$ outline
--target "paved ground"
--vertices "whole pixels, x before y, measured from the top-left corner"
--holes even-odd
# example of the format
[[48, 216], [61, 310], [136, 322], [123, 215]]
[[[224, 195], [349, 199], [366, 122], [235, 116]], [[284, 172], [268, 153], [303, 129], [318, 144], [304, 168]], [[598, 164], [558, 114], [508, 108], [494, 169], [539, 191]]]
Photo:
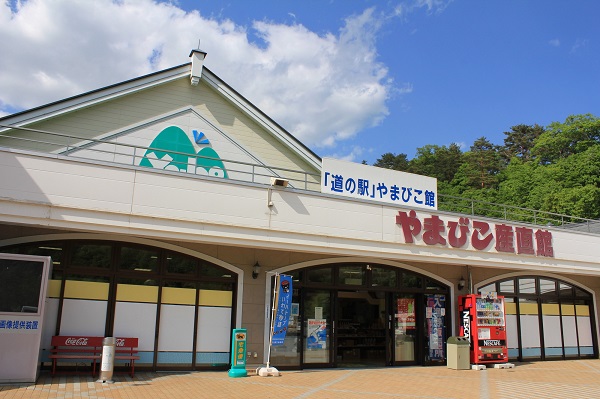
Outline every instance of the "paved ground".
[[459, 399], [478, 398], [486, 399], [521, 398], [600, 398], [600, 360], [576, 360], [547, 362], [515, 363], [514, 369], [454, 370], [443, 367], [399, 367], [395, 368], [286, 371], [279, 377], [261, 377], [253, 375], [242, 378], [230, 378], [226, 372], [156, 373], [137, 372], [134, 379], [124, 375], [116, 375], [114, 384], [99, 383], [90, 377], [82, 376], [57, 376], [53, 378], [44, 371], [36, 384], [0, 385], [0, 398], [112, 398], [135, 399], [174, 398], [262, 398], [285, 399], [370, 399], [413, 398], [426, 399], [455, 398]]

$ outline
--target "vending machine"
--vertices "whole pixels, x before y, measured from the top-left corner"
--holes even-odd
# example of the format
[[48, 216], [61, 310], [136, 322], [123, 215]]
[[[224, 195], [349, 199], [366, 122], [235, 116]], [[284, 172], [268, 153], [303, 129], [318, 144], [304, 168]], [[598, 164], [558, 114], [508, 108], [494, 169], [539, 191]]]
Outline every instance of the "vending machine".
[[508, 356], [505, 315], [504, 310], [504, 297], [492, 294], [480, 295], [472, 294], [459, 297], [459, 314], [461, 326], [460, 331], [460, 335], [469, 339], [470, 345], [470, 349], [471, 364], [502, 363], [508, 362]]

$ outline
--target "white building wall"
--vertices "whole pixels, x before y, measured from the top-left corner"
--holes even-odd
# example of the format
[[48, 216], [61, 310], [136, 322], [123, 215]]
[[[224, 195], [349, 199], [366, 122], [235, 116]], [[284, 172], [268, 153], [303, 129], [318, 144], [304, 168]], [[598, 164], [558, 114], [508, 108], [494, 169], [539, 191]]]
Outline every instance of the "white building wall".
[[[349, 200], [316, 193], [289, 189], [271, 189], [266, 186], [202, 179], [176, 173], [148, 171], [132, 168], [110, 166], [16, 152], [0, 151], [0, 167], [4, 171], [0, 176], [0, 217], [5, 221], [33, 225], [120, 234], [131, 234], [165, 240], [192, 241], [337, 255], [368, 256], [415, 262], [426, 260], [431, 263], [465, 265], [600, 276], [598, 257], [600, 237], [552, 228], [554, 257], [500, 253], [493, 249], [478, 251], [468, 245], [460, 249], [440, 245], [430, 246], [419, 240], [412, 244], [405, 244], [401, 227], [394, 222], [399, 210], [408, 210], [387, 205]], [[457, 215], [438, 213], [442, 221], [457, 220]], [[420, 219], [429, 215], [422, 212], [416, 212]], [[270, 196], [273, 206], [266, 204]], [[499, 221], [489, 221], [491, 225]]]

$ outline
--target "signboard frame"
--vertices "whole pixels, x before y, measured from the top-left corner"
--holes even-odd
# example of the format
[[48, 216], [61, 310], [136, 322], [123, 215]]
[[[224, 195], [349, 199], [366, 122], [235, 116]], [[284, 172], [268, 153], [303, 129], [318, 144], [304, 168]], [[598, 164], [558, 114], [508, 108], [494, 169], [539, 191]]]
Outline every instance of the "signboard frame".
[[431, 177], [361, 164], [326, 157], [322, 159], [321, 184], [321, 193], [331, 194], [358, 199], [368, 200], [430, 210], [437, 210], [437, 179]]
[[[10, 272], [20, 272], [19, 267], [23, 266], [23, 273], [28, 264], [39, 263], [41, 267], [41, 275], [39, 281], [34, 281], [35, 284], [39, 284], [37, 309], [31, 304], [20, 306], [21, 311], [14, 311], [0, 310], [0, 357], [0, 383], [26, 383], [35, 382], [39, 374], [41, 345], [44, 317], [47, 299], [48, 284], [52, 269], [52, 261], [50, 257], [29, 255], [0, 253], [0, 267], [4, 267], [5, 273], [10, 267]], [[15, 288], [14, 284], [10, 289], [23, 289], [24, 284], [18, 284]], [[1, 306], [10, 306], [4, 302]], [[21, 283], [29, 280], [20, 280]]]

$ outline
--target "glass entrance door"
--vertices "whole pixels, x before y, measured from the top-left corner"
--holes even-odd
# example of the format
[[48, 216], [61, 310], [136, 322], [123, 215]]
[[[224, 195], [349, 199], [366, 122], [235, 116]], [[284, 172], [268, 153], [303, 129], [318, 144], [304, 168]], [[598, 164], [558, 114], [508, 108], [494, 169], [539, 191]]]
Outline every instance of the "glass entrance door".
[[387, 360], [387, 331], [389, 331], [389, 321], [384, 292], [360, 291], [338, 291], [336, 305], [336, 339], [335, 358], [337, 367], [382, 367], [388, 364]]
[[303, 365], [306, 367], [324, 367], [332, 365], [332, 328], [333, 328], [331, 307], [332, 299], [332, 292], [324, 290], [307, 290], [304, 297], [303, 328], [304, 332], [303, 341]]
[[393, 365], [415, 363], [417, 342], [418, 336], [417, 332], [416, 309], [416, 294], [394, 294], [392, 299], [394, 332], [393, 339]]

